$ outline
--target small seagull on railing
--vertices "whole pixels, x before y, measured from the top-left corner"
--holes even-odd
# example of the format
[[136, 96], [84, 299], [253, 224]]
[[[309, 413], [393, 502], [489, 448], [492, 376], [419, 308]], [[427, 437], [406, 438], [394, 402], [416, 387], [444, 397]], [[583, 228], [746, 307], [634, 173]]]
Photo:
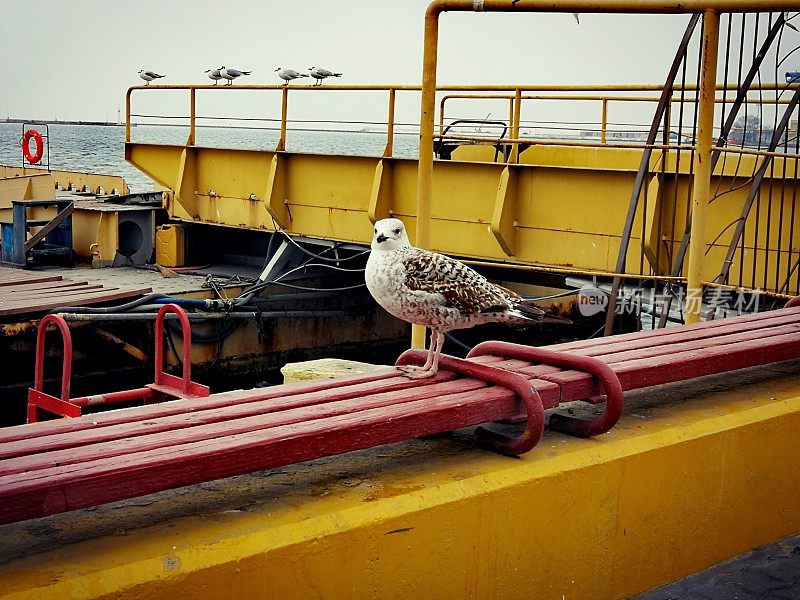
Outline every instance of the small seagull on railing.
[[322, 80], [331, 77], [341, 77], [343, 73], [336, 73], [320, 67], [310, 67], [309, 70], [311, 76], [316, 80], [313, 86], [319, 86], [322, 84]]
[[232, 85], [233, 80], [243, 75], [250, 75], [253, 71], [240, 71], [236, 69], [230, 68], [226, 68], [223, 66], [220, 70], [220, 76], [228, 81], [227, 85]]
[[215, 81], [215, 85], [217, 85], [218, 81], [222, 79], [221, 70], [224, 69], [224, 66], [217, 69], [209, 69], [204, 72], [207, 73], [209, 78]]
[[299, 78], [304, 77], [309, 77], [309, 74], [302, 74], [294, 70], [286, 68], [279, 68], [275, 69], [275, 70], [280, 78], [284, 80], [284, 85], [288, 85], [289, 81]]
[[166, 76], [155, 73], [155, 72], [151, 71], [139, 70], [139, 74], [140, 78], [146, 82], [146, 85], [149, 85], [149, 82], [155, 79], [162, 78]]

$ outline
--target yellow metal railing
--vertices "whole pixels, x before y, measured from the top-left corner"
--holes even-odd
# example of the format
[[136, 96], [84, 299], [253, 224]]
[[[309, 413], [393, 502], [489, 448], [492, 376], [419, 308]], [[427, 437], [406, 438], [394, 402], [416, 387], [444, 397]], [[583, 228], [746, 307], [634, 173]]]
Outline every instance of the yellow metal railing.
[[[470, 12], [579, 12], [676, 14], [702, 14], [704, 18], [703, 42], [700, 68], [701, 72], [700, 99], [698, 122], [697, 149], [693, 156], [695, 172], [692, 202], [693, 210], [688, 288], [702, 289], [702, 280], [698, 275], [703, 259], [705, 212], [710, 186], [714, 99], [720, 12], [746, 12], [787, 11], [800, 9], [800, 2], [783, 0], [688, 0], [678, 3], [660, 0], [610, 0], [600, 3], [593, 0], [553, 0], [546, 2], [537, 0], [434, 0], [425, 11], [422, 90], [420, 113], [420, 141], [417, 198], [416, 243], [423, 248], [430, 247], [430, 231], [433, 163], [433, 141], [436, 97], [439, 17], [441, 13], [449, 11]], [[701, 308], [699, 302], [687, 307], [687, 321], [692, 322], [699, 321]], [[417, 327], [413, 333], [412, 346], [424, 348], [424, 330]]]
[[[247, 85], [225, 86], [203, 85], [151, 85], [149, 86], [133, 86], [128, 89], [126, 95], [126, 115], [125, 142], [131, 142], [132, 111], [131, 109], [133, 92], [146, 91], [183, 90], [189, 92], [189, 134], [186, 145], [191, 146], [195, 145], [197, 121], [200, 117], [196, 113], [196, 96], [198, 90], [206, 91], [210, 90], [265, 91], [281, 91], [280, 137], [275, 151], [285, 151], [287, 133], [289, 97], [290, 92], [294, 92], [379, 91], [388, 92], [387, 127], [387, 140], [383, 156], [392, 156], [395, 130], [395, 116], [396, 92], [401, 91], [421, 92], [421, 87], [410, 85], [403, 86], [381, 85], [333, 85], [324, 87], [271, 85]], [[474, 89], [457, 87], [448, 89]]]
[[[608, 117], [609, 106], [613, 103], [656, 103], [661, 99], [657, 96], [610, 95], [612, 92], [633, 91], [646, 92], [663, 90], [662, 85], [620, 86], [610, 85], [606, 86], [574, 86], [569, 89], [574, 94], [540, 94], [532, 95], [520, 94], [518, 102], [516, 93], [523, 88], [511, 90], [515, 94], [448, 94], [443, 96], [439, 103], [438, 133], [434, 137], [438, 140], [465, 140], [508, 144], [537, 143], [536, 139], [529, 138], [519, 139], [496, 137], [445, 135], [447, 117], [446, 106], [450, 100], [507, 100], [509, 104], [508, 124], [512, 127], [522, 128], [523, 121], [514, 118], [520, 101], [583, 102], [600, 102], [599, 130], [597, 132], [600, 146], [612, 145], [616, 147], [642, 147], [644, 144], [609, 144], [608, 139], [609, 128]], [[673, 95], [670, 99], [671, 104], [692, 104], [698, 101], [697, 95], [687, 96]], [[752, 87], [752, 93], [781, 90], [786, 88], [769, 83]], [[791, 100], [785, 99], [762, 98], [758, 101], [765, 105], [787, 105]], [[714, 104], [733, 104], [737, 99], [717, 95], [714, 100]], [[545, 143], [557, 145], [575, 145], [568, 140], [559, 140], [548, 137]], [[716, 85], [717, 94], [724, 91], [737, 91], [736, 85]], [[683, 87], [676, 87], [674, 91], [697, 92], [697, 86], [688, 85]], [[544, 91], [556, 91], [561, 86], [541, 86]], [[587, 94], [582, 92], [602, 90], [605, 94]], [[597, 142], [578, 142], [578, 145], [597, 145]], [[691, 149], [691, 146], [682, 144], [681, 149]], [[659, 148], [676, 147], [672, 145], [660, 145]], [[539, 125], [543, 130], [549, 127]]]
[[[623, 148], [641, 148], [644, 144], [640, 142], [629, 143], [609, 142], [608, 108], [613, 103], [655, 103], [660, 99], [656, 96], [618, 95], [627, 92], [660, 92], [664, 86], [655, 84], [632, 84], [628, 85], [540, 85], [518, 86], [499, 85], [485, 86], [441, 86], [436, 89], [436, 93], [453, 92], [442, 96], [439, 103], [438, 133], [432, 134], [432, 139], [514, 145], [510, 162], [515, 162], [518, 145], [543, 143], [567, 146], [612, 146]], [[216, 90], [281, 91], [281, 113], [278, 119], [280, 134], [275, 150], [285, 151], [289, 120], [288, 113], [290, 92], [382, 91], [388, 93], [387, 127], [384, 157], [392, 157], [396, 125], [395, 112], [397, 92], [420, 92], [422, 88], [414, 85], [398, 86], [375, 85], [308, 87], [273, 85], [216, 86], [212, 85], [151, 85], [130, 87], [127, 91], [125, 141], [131, 142], [132, 113], [131, 108], [133, 91], [148, 91], [181, 90], [189, 92], [189, 108], [187, 116], [189, 131], [186, 146], [195, 146], [197, 121], [208, 117], [198, 116], [196, 110], [197, 91]], [[524, 127], [520, 116], [523, 101], [582, 102], [600, 102], [599, 140], [576, 140], [545, 138], [519, 137], [519, 131]], [[473, 135], [443, 134], [446, 123], [446, 104], [454, 100], [505, 100], [509, 102], [508, 123], [511, 136], [497, 137]], [[724, 91], [736, 91], [736, 85], [716, 85], [715, 104], [735, 102], [733, 97], [721, 98], [718, 94]], [[697, 102], [697, 95], [683, 96], [674, 95], [669, 102], [690, 104]], [[772, 83], [753, 87], [753, 93], [784, 89]], [[660, 149], [678, 148], [691, 149], [689, 144], [660, 144], [649, 146]], [[764, 104], [787, 104], [789, 100], [765, 98], [758, 100]], [[697, 85], [674, 87], [675, 92], [697, 92]], [[756, 151], [742, 150], [741, 152], [760, 153]]]

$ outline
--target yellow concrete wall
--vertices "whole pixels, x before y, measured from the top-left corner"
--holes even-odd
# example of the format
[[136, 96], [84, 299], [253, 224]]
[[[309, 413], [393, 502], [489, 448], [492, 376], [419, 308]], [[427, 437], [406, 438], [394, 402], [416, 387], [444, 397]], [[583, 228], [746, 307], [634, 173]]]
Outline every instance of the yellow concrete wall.
[[[62, 547], [0, 564], [0, 598], [15, 598], [276, 598], [406, 598], [610, 599], [630, 596], [800, 530], [800, 460], [800, 376], [778, 378], [776, 370], [772, 377], [750, 386], [733, 381], [734, 390], [691, 398], [691, 385], [665, 395], [664, 391], [637, 395], [618, 426], [607, 434], [587, 441], [547, 432], [537, 449], [517, 460], [474, 449], [463, 437], [414, 441], [272, 472], [270, 477], [237, 478], [212, 484], [220, 495], [210, 506], [190, 504], [181, 517], [177, 506], [207, 492], [202, 489], [133, 501], [129, 507], [103, 508], [2, 528], [4, 544], [39, 536], [28, 548], [67, 538]], [[105, 527], [106, 534], [83, 542], [73, 542], [77, 528]], [[125, 511], [163, 516], [148, 524], [124, 519]], [[237, 497], [237, 486], [250, 486], [246, 495]]]

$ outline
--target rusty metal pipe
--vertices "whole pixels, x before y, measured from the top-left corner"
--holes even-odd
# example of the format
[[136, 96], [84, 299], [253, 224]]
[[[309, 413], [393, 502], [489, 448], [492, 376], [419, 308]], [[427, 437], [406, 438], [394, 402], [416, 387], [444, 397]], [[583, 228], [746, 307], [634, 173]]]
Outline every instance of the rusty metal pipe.
[[156, 394], [152, 389], [146, 387], [140, 388], [81, 397], [71, 399], [69, 403], [82, 407], [110, 404], [135, 400], [147, 399], [155, 396]]

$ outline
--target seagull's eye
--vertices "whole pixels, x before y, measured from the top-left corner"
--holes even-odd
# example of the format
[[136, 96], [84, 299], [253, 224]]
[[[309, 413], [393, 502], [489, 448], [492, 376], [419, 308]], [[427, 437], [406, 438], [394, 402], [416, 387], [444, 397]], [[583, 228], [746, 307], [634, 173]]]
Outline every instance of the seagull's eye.
[[397, 228], [392, 232], [396, 235], [399, 235], [400, 231], [401, 233], [401, 228]]

